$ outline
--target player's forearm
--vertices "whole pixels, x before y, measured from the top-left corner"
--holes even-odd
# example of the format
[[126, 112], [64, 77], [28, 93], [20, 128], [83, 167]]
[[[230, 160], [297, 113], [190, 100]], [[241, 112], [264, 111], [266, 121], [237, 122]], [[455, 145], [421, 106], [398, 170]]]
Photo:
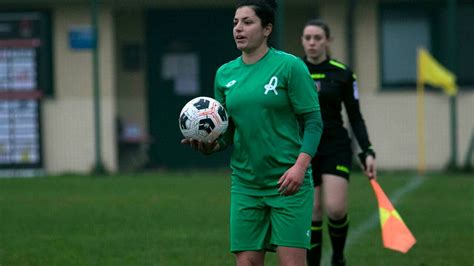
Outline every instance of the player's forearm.
[[300, 167], [305, 170], [308, 168], [312, 159], [311, 155], [308, 154], [304, 152], [301, 152], [298, 157], [296, 161], [295, 165]]
[[366, 151], [373, 148], [372, 147], [371, 142], [370, 143], [368, 132], [365, 124], [363, 120], [355, 123], [351, 125], [353, 132], [362, 151]]
[[320, 140], [323, 129], [323, 124], [320, 111], [316, 111], [314, 112], [306, 113], [301, 116], [304, 122], [304, 126], [302, 146], [300, 152], [306, 153], [313, 157], [317, 150]]

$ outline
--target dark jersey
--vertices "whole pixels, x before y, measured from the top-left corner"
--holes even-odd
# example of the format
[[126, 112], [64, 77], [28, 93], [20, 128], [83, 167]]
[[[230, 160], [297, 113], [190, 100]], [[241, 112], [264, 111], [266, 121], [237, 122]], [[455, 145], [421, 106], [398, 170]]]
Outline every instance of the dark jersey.
[[371, 150], [371, 145], [364, 120], [360, 111], [358, 91], [356, 77], [348, 67], [341, 63], [331, 59], [328, 59], [317, 65], [311, 63], [304, 59], [304, 61], [308, 68], [318, 90], [319, 100], [324, 128], [317, 154], [320, 155], [325, 155], [343, 150], [351, 149], [350, 140], [347, 130], [343, 127], [343, 121], [341, 112], [342, 108], [342, 104], [344, 104], [351, 127], [360, 146], [363, 151]]

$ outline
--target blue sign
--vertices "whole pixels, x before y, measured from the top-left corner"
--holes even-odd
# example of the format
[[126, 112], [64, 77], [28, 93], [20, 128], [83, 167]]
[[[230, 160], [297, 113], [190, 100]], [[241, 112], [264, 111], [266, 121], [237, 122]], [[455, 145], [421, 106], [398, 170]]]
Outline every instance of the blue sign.
[[96, 40], [93, 27], [91, 26], [86, 25], [84, 26], [74, 26], [69, 29], [69, 44], [70, 48], [75, 49], [90, 49], [95, 48], [96, 42]]

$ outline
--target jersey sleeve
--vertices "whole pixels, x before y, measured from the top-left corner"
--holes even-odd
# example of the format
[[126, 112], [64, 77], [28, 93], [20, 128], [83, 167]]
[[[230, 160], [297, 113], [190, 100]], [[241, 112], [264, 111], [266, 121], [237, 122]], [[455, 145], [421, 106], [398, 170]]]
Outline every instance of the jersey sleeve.
[[320, 112], [320, 109], [318, 97], [315, 87], [314, 81], [312, 79], [306, 66], [303, 61], [299, 59], [295, 59], [292, 63], [289, 72], [287, 88], [288, 90], [288, 94], [294, 110], [296, 114], [301, 114], [315, 111]]
[[[229, 124], [227, 129], [225, 133], [220, 136], [217, 141], [218, 141], [220, 146], [220, 150], [224, 150], [225, 148], [233, 143], [233, 139], [235, 128], [234, 124], [231, 117], [229, 117]], [[225, 87], [221, 86], [219, 81], [220, 75], [219, 76], [220, 70], [221, 69], [217, 70], [214, 82], [214, 97], [217, 101], [221, 103], [224, 108], [227, 109], [226, 102], [225, 91]]]
[[302, 146], [300, 151], [308, 154], [313, 158], [315, 154], [320, 141], [323, 129], [323, 124], [320, 112], [315, 111], [300, 115], [300, 119], [303, 121], [303, 141]]
[[214, 81], [214, 98], [224, 106], [224, 109], [226, 106], [225, 97], [224, 86], [223, 88], [220, 84], [219, 86], [220, 72], [220, 68], [219, 68], [216, 73]]
[[367, 130], [365, 122], [363, 118], [360, 110], [358, 90], [358, 86], [356, 76], [351, 71], [347, 71], [347, 76], [348, 75], [345, 87], [343, 91], [343, 101], [348, 117], [351, 127], [354, 133], [358, 143], [360, 147], [364, 152], [372, 149]]

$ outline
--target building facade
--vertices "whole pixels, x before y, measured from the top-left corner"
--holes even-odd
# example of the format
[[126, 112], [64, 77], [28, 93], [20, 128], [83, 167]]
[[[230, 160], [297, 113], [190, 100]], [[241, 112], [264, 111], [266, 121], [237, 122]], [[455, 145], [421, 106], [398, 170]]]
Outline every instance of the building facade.
[[[94, 87], [100, 91], [100, 157], [106, 169], [112, 171], [147, 166], [154, 168], [172, 168], [226, 165], [228, 154], [206, 157], [198, 155], [181, 145], [177, 119], [181, 108], [191, 98], [201, 95], [212, 96], [213, 79], [217, 67], [239, 55], [232, 40], [233, 1], [196, 0], [176, 1], [144, 0], [140, 1], [110, 0], [97, 1], [97, 13], [91, 7], [91, 1], [79, 0], [34, 0], [16, 1], [4, 0], [0, 5], [0, 32], [12, 30], [5, 25], [13, 19], [28, 20], [28, 15], [38, 14], [47, 18], [45, 41], [40, 45], [50, 53], [36, 49], [39, 63], [44, 54], [48, 66], [32, 68], [34, 75], [51, 81], [43, 84], [41, 96], [28, 96], [37, 100], [40, 110], [38, 114], [40, 167], [48, 173], [87, 172], [97, 167], [96, 128], [94, 109]], [[369, 134], [377, 152], [379, 167], [385, 169], [413, 169], [419, 166], [419, 144], [416, 87], [416, 46], [424, 46], [444, 64], [451, 65], [458, 77], [459, 92], [456, 98], [456, 154], [458, 165], [462, 166], [469, 157], [474, 129], [474, 50], [471, 45], [474, 41], [474, 29], [468, 18], [474, 16], [474, 5], [468, 1], [424, 1], [338, 0], [298, 1], [280, 1], [280, 15], [277, 20], [276, 46], [296, 55], [302, 56], [300, 37], [303, 24], [310, 18], [321, 17], [329, 23], [334, 38], [331, 53], [333, 57], [351, 66], [358, 76], [361, 108], [369, 130]], [[427, 88], [425, 95], [425, 160], [427, 169], [443, 169], [452, 156], [452, 128], [450, 99], [439, 90]], [[93, 14], [97, 14], [97, 60], [94, 59], [94, 50], [90, 45]], [[446, 42], [446, 36], [451, 32], [449, 11], [455, 13], [454, 42]], [[5, 86], [2, 100], [21, 100], [21, 94], [6, 93], [12, 88]], [[0, 49], [17, 49], [16, 43], [3, 43]], [[11, 140], [4, 139], [4, 146], [12, 146]], [[8, 157], [11, 149], [4, 149], [4, 158]], [[16, 167], [10, 162], [7, 167]]]

